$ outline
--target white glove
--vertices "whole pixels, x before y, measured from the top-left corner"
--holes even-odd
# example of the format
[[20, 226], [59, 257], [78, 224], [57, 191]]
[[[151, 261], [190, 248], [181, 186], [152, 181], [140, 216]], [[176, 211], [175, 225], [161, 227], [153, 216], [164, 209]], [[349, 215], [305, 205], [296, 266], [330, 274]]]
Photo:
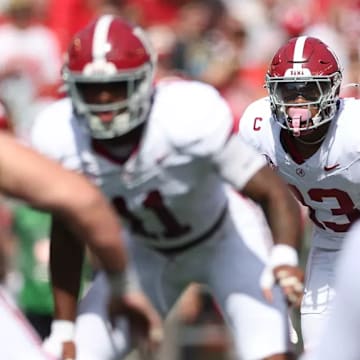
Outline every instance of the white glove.
[[298, 304], [303, 291], [303, 272], [298, 266], [298, 256], [296, 250], [291, 246], [283, 244], [276, 244], [271, 251], [269, 261], [260, 278], [260, 285], [264, 293], [265, 298], [269, 301], [272, 301], [272, 296], [271, 289], [277, 281], [282, 288], [289, 302], [293, 304]]
[[51, 332], [49, 337], [45, 339], [42, 345], [44, 351], [50, 355], [55, 357], [57, 359], [62, 359], [63, 355], [63, 342], [70, 342], [74, 340], [75, 326], [74, 322], [65, 320], [54, 320], [51, 325]]

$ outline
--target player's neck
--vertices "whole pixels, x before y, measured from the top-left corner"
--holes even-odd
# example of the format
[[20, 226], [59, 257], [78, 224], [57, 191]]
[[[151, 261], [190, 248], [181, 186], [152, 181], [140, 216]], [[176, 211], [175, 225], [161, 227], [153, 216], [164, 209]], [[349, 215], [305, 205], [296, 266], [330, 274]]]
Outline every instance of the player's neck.
[[135, 152], [138, 147], [141, 140], [144, 129], [144, 124], [125, 135], [117, 138], [102, 140], [94, 140], [93, 143], [94, 149], [98, 152], [107, 153], [108, 156], [111, 156], [122, 162], [126, 162], [129, 157]]
[[293, 141], [298, 151], [305, 160], [310, 157], [318, 151], [325, 139], [328, 132], [329, 124], [326, 124], [322, 127], [317, 129], [315, 133], [305, 137], [296, 137], [292, 135]]
[[320, 141], [316, 143], [306, 143], [298, 140], [297, 138], [294, 142], [295, 145], [297, 150], [305, 160], [309, 158], [316, 153], [321, 146], [324, 139], [324, 138]]

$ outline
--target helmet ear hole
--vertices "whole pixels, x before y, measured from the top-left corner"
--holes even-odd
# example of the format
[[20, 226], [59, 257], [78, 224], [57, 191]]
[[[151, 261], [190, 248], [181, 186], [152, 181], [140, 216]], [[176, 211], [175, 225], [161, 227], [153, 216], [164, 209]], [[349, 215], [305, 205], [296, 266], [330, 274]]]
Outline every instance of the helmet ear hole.
[[[155, 54], [142, 30], [118, 17], [111, 15], [103, 15], [76, 34], [73, 39], [66, 55], [66, 61], [62, 71], [63, 79], [73, 103], [76, 112], [82, 115], [85, 119], [92, 137], [99, 139], [106, 139], [120, 136], [127, 133], [137, 126], [145, 121], [151, 101], [155, 62]], [[114, 113], [113, 121], [106, 121], [106, 126], [102, 126], [99, 113]], [[112, 101], [106, 100], [106, 95], [100, 96], [101, 91], [110, 93]], [[126, 111], [127, 116], [123, 116]]]

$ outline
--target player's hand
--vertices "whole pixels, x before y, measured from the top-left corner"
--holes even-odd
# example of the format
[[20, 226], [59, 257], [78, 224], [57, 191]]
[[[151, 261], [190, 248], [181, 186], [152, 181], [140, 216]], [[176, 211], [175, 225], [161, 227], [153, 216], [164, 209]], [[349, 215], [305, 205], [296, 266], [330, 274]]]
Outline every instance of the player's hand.
[[75, 330], [75, 326], [73, 322], [64, 320], [54, 320], [52, 323], [50, 336], [44, 340], [43, 345], [43, 350], [48, 354], [57, 359], [66, 360], [75, 360], [76, 356], [76, 349], [75, 344], [73, 340]]
[[145, 295], [140, 291], [135, 291], [127, 292], [121, 295], [111, 295], [109, 302], [109, 315], [112, 325], [116, 327], [116, 323], [119, 318], [124, 318], [128, 321], [130, 334], [130, 338], [144, 355], [151, 353], [158, 349], [159, 346], [163, 339], [163, 331], [162, 320]]
[[295, 250], [286, 245], [275, 245], [270, 256], [269, 264], [265, 268], [260, 279], [260, 283], [264, 296], [267, 301], [271, 302], [273, 298], [272, 289], [275, 283], [279, 284], [290, 306], [299, 307], [301, 303], [303, 292], [304, 273], [297, 265], [297, 256]]
[[264, 296], [267, 301], [271, 302], [273, 298], [272, 292], [272, 288], [276, 282], [278, 283], [282, 289], [285, 296], [288, 302], [288, 304], [294, 307], [299, 307], [301, 303], [303, 292], [303, 287], [304, 275], [302, 270], [298, 267], [291, 266], [287, 265], [277, 266], [276, 269], [266, 268], [262, 275], [260, 283], [263, 291]]
[[298, 267], [284, 265], [276, 267], [274, 270], [275, 281], [279, 284], [283, 291], [283, 292], [287, 299], [289, 305], [296, 307], [300, 307], [302, 299], [304, 287], [303, 285], [304, 279], [304, 274], [302, 270]]
[[62, 356], [61, 360], [75, 360], [76, 358], [76, 346], [74, 341], [63, 342]]

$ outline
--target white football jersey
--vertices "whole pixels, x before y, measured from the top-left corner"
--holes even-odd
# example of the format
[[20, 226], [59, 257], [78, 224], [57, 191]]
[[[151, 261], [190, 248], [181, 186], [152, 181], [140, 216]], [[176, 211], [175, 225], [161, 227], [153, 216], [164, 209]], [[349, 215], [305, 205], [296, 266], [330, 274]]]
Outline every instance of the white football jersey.
[[42, 153], [60, 162], [66, 167], [83, 173], [95, 182], [111, 200], [121, 215], [126, 226], [134, 236], [157, 248], [171, 248], [185, 245], [205, 236], [222, 216], [226, 210], [227, 199], [224, 189], [224, 179], [240, 190], [256, 172], [266, 164], [265, 160], [236, 136], [233, 136], [233, 120], [229, 109], [225, 102], [212, 87], [197, 82], [183, 81], [160, 83], [156, 89], [152, 108], [141, 143], [136, 152], [123, 165], [101, 154], [94, 149], [85, 121], [74, 114], [70, 99], [63, 99], [50, 106], [36, 119], [32, 131], [32, 145]]
[[351, 225], [360, 215], [360, 145], [359, 120], [357, 116], [360, 112], [360, 100], [351, 98], [341, 99], [339, 103], [339, 109], [337, 117], [333, 119], [326, 137], [318, 151], [305, 161], [290, 144], [285, 133], [272, 117], [268, 98], [263, 98], [250, 104], [240, 120], [239, 129], [240, 136], [255, 147], [290, 185], [299, 200], [308, 207], [310, 217], [316, 226], [313, 242], [315, 246], [337, 249], [341, 247], [344, 235]]

